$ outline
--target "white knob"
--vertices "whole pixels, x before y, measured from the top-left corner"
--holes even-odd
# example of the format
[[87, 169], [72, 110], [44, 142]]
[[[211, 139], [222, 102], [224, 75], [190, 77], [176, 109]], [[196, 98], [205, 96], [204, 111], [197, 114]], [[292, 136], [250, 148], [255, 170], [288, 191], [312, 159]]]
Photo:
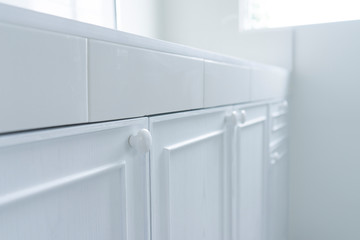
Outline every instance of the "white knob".
[[280, 154], [277, 152], [276, 152], [272, 154], [272, 157], [277, 160], [281, 159], [280, 158]]
[[286, 100], [284, 101], [283, 101], [282, 105], [283, 111], [286, 111], [288, 106], [288, 102]]
[[152, 143], [152, 137], [150, 133], [147, 129], [142, 129], [135, 135], [133, 135], [129, 137], [129, 142], [130, 146], [137, 150], [140, 153], [145, 153], [149, 151]]
[[240, 123], [243, 124], [246, 122], [247, 114], [246, 116], [246, 111], [244, 110], [243, 109], [240, 113]]
[[271, 164], [273, 165], [277, 163], [277, 162], [280, 158], [280, 154], [278, 152], [274, 152], [276, 153], [271, 154], [271, 158], [270, 163]]
[[227, 115], [227, 121], [231, 126], [235, 126], [238, 123], [239, 115], [237, 111], [235, 111], [231, 112], [231, 113]]

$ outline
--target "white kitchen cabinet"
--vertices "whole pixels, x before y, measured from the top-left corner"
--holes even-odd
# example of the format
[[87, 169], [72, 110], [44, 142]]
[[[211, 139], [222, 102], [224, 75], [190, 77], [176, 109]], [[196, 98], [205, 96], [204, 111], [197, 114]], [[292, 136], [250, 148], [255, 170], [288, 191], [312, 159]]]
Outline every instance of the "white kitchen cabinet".
[[267, 170], [268, 174], [267, 179], [267, 215], [266, 219], [267, 225], [267, 239], [272, 240], [287, 240], [287, 212], [288, 206], [287, 202], [288, 188], [288, 162], [287, 145], [286, 141], [287, 137], [287, 101], [282, 101], [282, 102], [271, 104], [269, 114], [270, 112], [269, 145], [269, 157], [267, 163]]
[[[0, 202], [0, 239], [13, 240], [151, 240], [284, 240], [286, 235], [287, 181], [286, 127], [285, 104], [281, 102], [269, 105], [270, 101], [286, 97], [289, 72], [283, 69], [224, 56], [175, 44], [147, 38], [7, 6], [0, 4], [0, 64], [3, 70], [0, 81]], [[151, 130], [153, 144], [150, 148], [151, 136], [147, 129]], [[84, 125], [54, 128], [74, 124]], [[268, 111], [272, 120], [268, 124]]]
[[264, 182], [265, 176], [265, 168], [264, 170], [266, 156], [267, 130], [267, 109], [265, 105], [251, 107], [241, 106], [236, 106], [233, 114], [234, 120], [232, 162], [231, 166], [232, 172], [232, 229], [232, 235], [234, 240], [259, 240], [264, 239], [265, 209], [265, 198], [264, 194], [265, 188]]
[[153, 144], [150, 155], [151, 169], [152, 239], [161, 240], [212, 240], [227, 239], [229, 222], [230, 218], [228, 200], [229, 193], [226, 187], [230, 185], [228, 181], [228, 151], [229, 141], [228, 137], [226, 115], [232, 108], [219, 108], [210, 110], [203, 110], [172, 114], [154, 117], [150, 117], [150, 128], [153, 138]]
[[149, 173], [148, 156], [144, 153], [140, 153], [130, 147], [128, 142], [129, 136], [137, 134], [140, 129], [147, 128], [148, 122], [146, 118], [50, 130], [0, 136], [0, 238], [8, 240], [91, 240], [149, 240], [150, 232], [149, 225]]

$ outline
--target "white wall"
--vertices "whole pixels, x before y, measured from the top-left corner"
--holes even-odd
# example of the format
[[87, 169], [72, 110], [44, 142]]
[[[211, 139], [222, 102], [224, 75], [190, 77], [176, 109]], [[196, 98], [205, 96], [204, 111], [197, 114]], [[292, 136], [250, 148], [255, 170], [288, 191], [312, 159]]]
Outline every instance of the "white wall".
[[351, 240], [360, 239], [360, 94], [360, 21], [335, 23], [299, 27], [295, 28], [294, 63], [294, 78], [292, 82], [291, 112], [290, 183], [290, 240]]
[[161, 28], [161, 21], [160, 17], [161, 9], [160, 0], [116, 0], [117, 22], [117, 28], [122, 31], [133, 33], [135, 34], [153, 38], [159, 38], [159, 28]]
[[159, 38], [159, 29], [161, 26], [160, 20], [162, 7], [160, 3], [161, 0], [76, 0], [60, 0], [56, 1], [42, 0], [0, 0], [0, 3], [2, 3], [36, 11], [58, 16], [98, 25], [109, 28], [116, 28], [122, 31], [153, 38]]
[[260, 31], [241, 34], [238, 29], [238, 0], [161, 0], [161, 13], [159, 25], [159, 37], [164, 40], [175, 42], [228, 55], [239, 57], [284, 67], [288, 69], [292, 69], [292, 29], [286, 29], [267, 31]]
[[58, 1], [40, 0], [0, 0], [0, 4], [1, 3], [45, 13], [71, 19], [102, 26], [109, 28], [115, 28], [115, 15], [114, 0], [62, 0]]

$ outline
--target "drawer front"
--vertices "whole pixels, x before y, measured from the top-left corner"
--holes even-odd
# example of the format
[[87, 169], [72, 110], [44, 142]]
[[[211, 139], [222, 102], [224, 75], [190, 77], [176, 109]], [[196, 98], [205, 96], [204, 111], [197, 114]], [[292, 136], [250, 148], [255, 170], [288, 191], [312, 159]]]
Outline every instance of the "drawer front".
[[89, 111], [90, 121], [98, 121], [132, 117], [199, 108], [203, 107], [203, 61], [199, 59], [186, 57], [119, 45], [93, 40], [89, 40]]
[[245, 66], [239, 66], [209, 61], [205, 61], [204, 72], [204, 106], [209, 107], [230, 104], [245, 102], [250, 100], [250, 68]]
[[86, 122], [87, 118], [86, 41], [82, 38], [4, 24], [0, 24], [0, 64], [1, 68], [0, 87], [0, 132], [6, 132], [45, 127]]
[[68, 128], [7, 136], [0, 137], [0, 237], [8, 240], [29, 239], [46, 240], [53, 239], [86, 240], [91, 239], [114, 240], [124, 240], [128, 239], [143, 240], [149, 240], [148, 175], [148, 157], [137, 153], [128, 145], [128, 137], [142, 128], [147, 128], [147, 119], [135, 120]]
[[285, 140], [287, 136], [288, 128], [288, 104], [286, 100], [283, 100], [283, 101], [275, 103], [270, 105], [270, 144], [271, 146], [277, 143], [277, 142]]
[[251, 85], [252, 83], [251, 92], [251, 100], [253, 101], [283, 97], [287, 95], [288, 81], [288, 71], [278, 68], [274, 67], [274, 68], [265, 66], [259, 67], [255, 66], [252, 70]]

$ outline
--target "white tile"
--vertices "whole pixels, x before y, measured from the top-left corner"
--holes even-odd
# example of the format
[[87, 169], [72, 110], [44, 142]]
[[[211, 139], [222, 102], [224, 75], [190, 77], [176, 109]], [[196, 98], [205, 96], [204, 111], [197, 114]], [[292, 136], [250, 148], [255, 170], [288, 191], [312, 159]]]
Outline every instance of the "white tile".
[[203, 61], [199, 59], [186, 57], [119, 45], [93, 40], [89, 40], [89, 113], [90, 121], [99, 121], [132, 117], [154, 114], [199, 108], [203, 107]]
[[289, 72], [286, 70], [281, 68], [262, 65], [260, 66], [254, 66], [252, 70], [251, 79], [251, 99], [252, 101], [268, 99], [285, 97], [287, 95], [287, 91], [289, 78]]
[[0, 75], [0, 132], [5, 132], [78, 123], [87, 121], [86, 60], [86, 40], [82, 38], [9, 25], [0, 24], [0, 64], [1, 68]]
[[245, 66], [227, 64], [216, 62], [209, 61], [205, 61], [204, 84], [204, 106], [207, 107], [244, 102], [250, 100], [250, 67], [243, 65]]

